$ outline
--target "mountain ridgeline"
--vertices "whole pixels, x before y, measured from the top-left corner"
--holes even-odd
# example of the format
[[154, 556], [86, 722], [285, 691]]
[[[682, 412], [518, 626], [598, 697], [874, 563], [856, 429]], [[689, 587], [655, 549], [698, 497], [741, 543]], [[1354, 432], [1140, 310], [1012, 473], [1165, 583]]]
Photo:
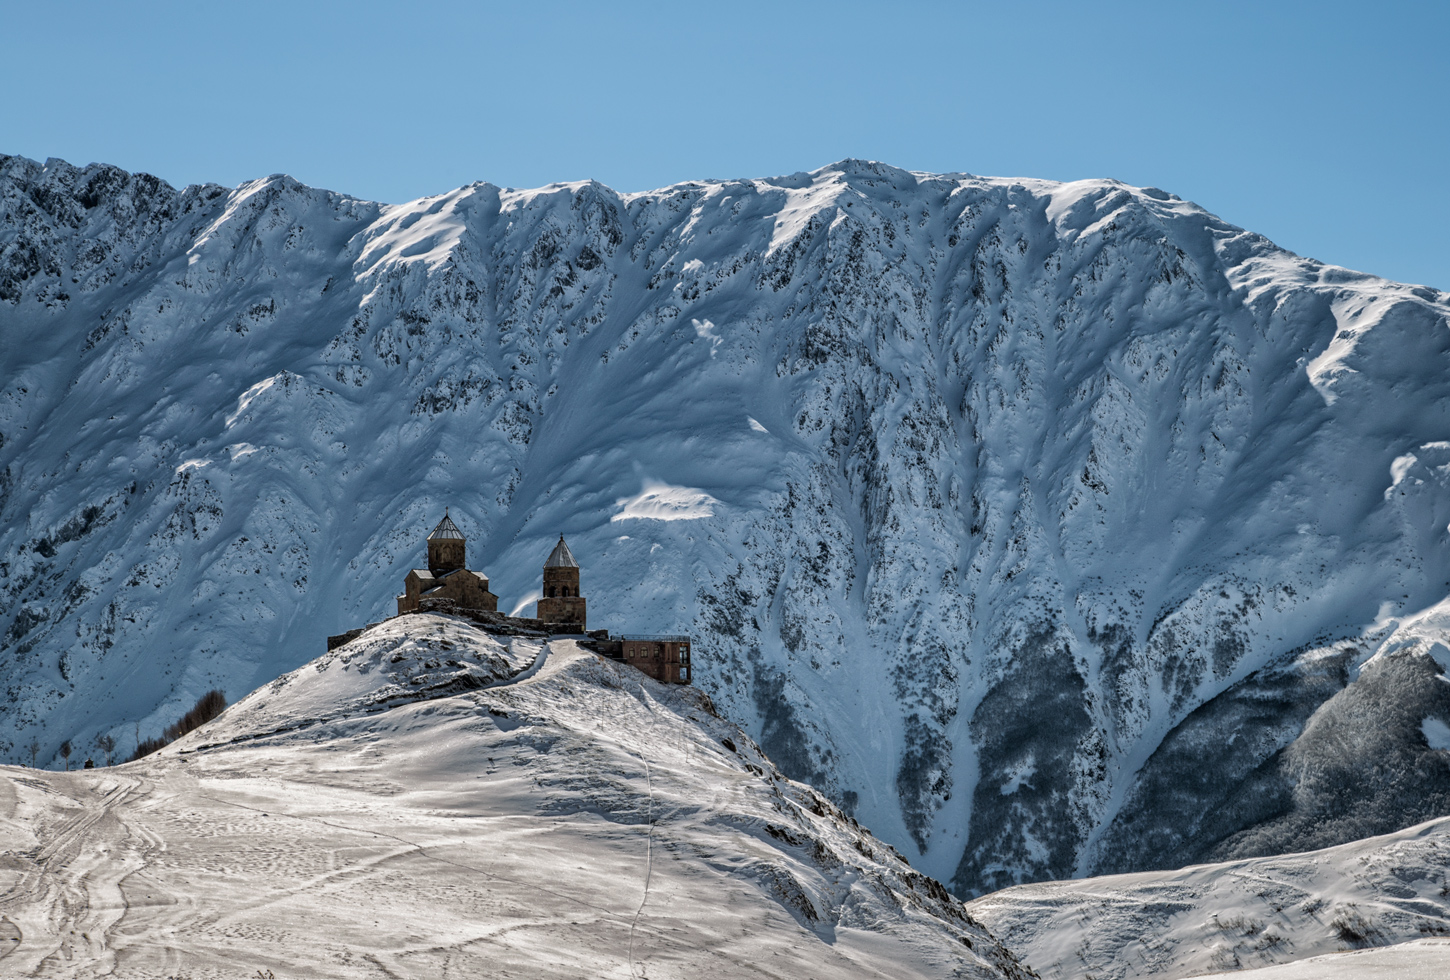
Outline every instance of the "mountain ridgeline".
[[[693, 634], [696, 682], [792, 776], [812, 783], [963, 896], [1020, 882], [1338, 843], [1448, 812], [1450, 765], [1436, 735], [1450, 720], [1437, 604], [1450, 588], [1450, 296], [1302, 259], [1165, 192], [1102, 180], [1068, 183], [912, 173], [854, 159], [785, 178], [698, 182], [627, 195], [589, 181], [521, 191], [481, 183], [398, 206], [366, 202], [276, 176], [232, 188], [170, 185], [109, 167], [0, 158], [0, 758], [19, 763], [38, 739], [42, 764], [64, 739], [147, 737], [213, 687], [232, 700], [315, 657], [325, 635], [383, 617], [446, 504], [506, 612], [532, 607], [543, 560], [562, 531], [579, 559], [591, 626]], [[1344, 772], [1358, 794], [1353, 822], [1318, 819], [1345, 804]]]

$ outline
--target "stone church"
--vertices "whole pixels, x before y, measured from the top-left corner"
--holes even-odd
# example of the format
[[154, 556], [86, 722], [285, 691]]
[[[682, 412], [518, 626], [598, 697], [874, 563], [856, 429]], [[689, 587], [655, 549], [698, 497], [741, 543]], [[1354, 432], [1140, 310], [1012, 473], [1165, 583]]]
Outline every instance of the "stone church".
[[[691, 684], [691, 637], [683, 635], [625, 635], [612, 638], [607, 630], [587, 631], [587, 602], [581, 594], [580, 567], [562, 535], [544, 563], [542, 589], [534, 619], [523, 619], [497, 614], [498, 597], [489, 590], [489, 580], [482, 572], [466, 569], [466, 538], [445, 511], [445, 516], [427, 537], [428, 569], [411, 569], [404, 580], [404, 593], [396, 597], [398, 614], [439, 611], [464, 615], [491, 626], [536, 631], [526, 635], [578, 635], [580, 645], [612, 660], [630, 665], [662, 683]], [[329, 651], [342, 646], [364, 633], [365, 627], [327, 638]]]
[[466, 539], [445, 511], [445, 516], [427, 537], [428, 569], [411, 569], [405, 578], [403, 594], [397, 597], [398, 615], [418, 610], [423, 599], [448, 599], [458, 607], [493, 612], [497, 611], [497, 596], [490, 592], [488, 578], [483, 574], [466, 568]]
[[545, 562], [543, 570], [543, 593], [537, 604], [536, 619], [549, 624], [562, 623], [577, 624], [579, 633], [587, 629], [586, 601], [580, 594], [580, 568], [561, 534], [559, 541]]

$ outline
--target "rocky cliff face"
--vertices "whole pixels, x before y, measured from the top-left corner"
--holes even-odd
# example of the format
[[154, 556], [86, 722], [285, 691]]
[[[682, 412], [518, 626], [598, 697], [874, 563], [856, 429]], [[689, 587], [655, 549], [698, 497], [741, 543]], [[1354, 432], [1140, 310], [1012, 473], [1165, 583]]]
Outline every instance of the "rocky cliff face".
[[[1304, 260], [1155, 188], [916, 174], [853, 160], [786, 178], [686, 184], [635, 195], [584, 182], [520, 191], [479, 184], [400, 206], [366, 203], [277, 176], [240, 186], [175, 189], [144, 175], [0, 157], [0, 632], [4, 642], [0, 756], [49, 759], [62, 738], [149, 735], [212, 685], [235, 697], [315, 656], [325, 634], [382, 617], [445, 504], [469, 537], [469, 565], [486, 571], [506, 613], [536, 596], [542, 562], [561, 531], [580, 560], [592, 626], [695, 634], [697, 682], [792, 775], [813, 782], [963, 895], [1030, 879], [1180, 863], [1215, 849], [1289, 846], [1303, 837], [1289, 793], [1313, 713], [1369, 678], [1359, 667], [1402, 619], [1450, 591], [1450, 296]], [[1412, 798], [1435, 799], [1447, 771], [1423, 732], [1406, 723], [1396, 749], [1426, 771]], [[1422, 649], [1393, 680], [1433, 693], [1441, 667]]]

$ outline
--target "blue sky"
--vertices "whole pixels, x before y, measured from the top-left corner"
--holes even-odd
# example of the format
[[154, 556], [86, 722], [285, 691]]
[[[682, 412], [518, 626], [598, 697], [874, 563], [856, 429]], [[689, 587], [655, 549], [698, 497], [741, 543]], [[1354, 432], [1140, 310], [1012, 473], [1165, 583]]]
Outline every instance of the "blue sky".
[[0, 2], [0, 152], [110, 163], [155, 174], [177, 185], [207, 180], [230, 184], [275, 172], [361, 196], [397, 202], [477, 180], [522, 187], [591, 176], [622, 190], [640, 190], [693, 178], [763, 176], [809, 169], [852, 155], [913, 169], [1066, 179], [1105, 177], [1165, 188], [1303, 254], [1389, 277], [1450, 288], [1450, 4], [1432, 2], [884, 3], [456, 3], [40, 3]]

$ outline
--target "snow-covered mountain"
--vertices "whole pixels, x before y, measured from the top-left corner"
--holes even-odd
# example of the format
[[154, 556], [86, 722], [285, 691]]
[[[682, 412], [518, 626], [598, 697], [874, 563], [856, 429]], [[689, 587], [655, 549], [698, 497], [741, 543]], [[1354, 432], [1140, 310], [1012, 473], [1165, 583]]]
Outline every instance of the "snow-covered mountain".
[[527, 977], [943, 977], [1025, 980], [1032, 976], [946, 893], [812, 789], [784, 778], [743, 732], [714, 714], [708, 699], [692, 688], [669, 688], [563, 640], [549, 643], [489, 636], [463, 620], [425, 614], [393, 621], [258, 690], [210, 724], [144, 760], [118, 768], [65, 773], [0, 768], [0, 974], [7, 976]]
[[[1449, 723], [1432, 609], [1450, 590], [1450, 296], [1304, 260], [1156, 188], [920, 174], [855, 160], [784, 178], [693, 183], [629, 195], [587, 181], [523, 191], [478, 184], [403, 205], [375, 205], [276, 176], [237, 187], [172, 188], [145, 174], [0, 158], [0, 672], [0, 757], [56, 764], [60, 740], [153, 735], [213, 685], [236, 697], [315, 657], [325, 635], [383, 617], [446, 504], [507, 612], [537, 595], [541, 564], [561, 531], [581, 562], [592, 627], [694, 633], [697, 683], [791, 775], [811, 782], [964, 896], [1019, 882], [1329, 844], [1443, 815], [1450, 772], [1436, 743]], [[1385, 750], [1412, 778], [1373, 766], [1353, 790], [1370, 799], [1353, 824], [1320, 820], [1337, 789], [1299, 775]]]

